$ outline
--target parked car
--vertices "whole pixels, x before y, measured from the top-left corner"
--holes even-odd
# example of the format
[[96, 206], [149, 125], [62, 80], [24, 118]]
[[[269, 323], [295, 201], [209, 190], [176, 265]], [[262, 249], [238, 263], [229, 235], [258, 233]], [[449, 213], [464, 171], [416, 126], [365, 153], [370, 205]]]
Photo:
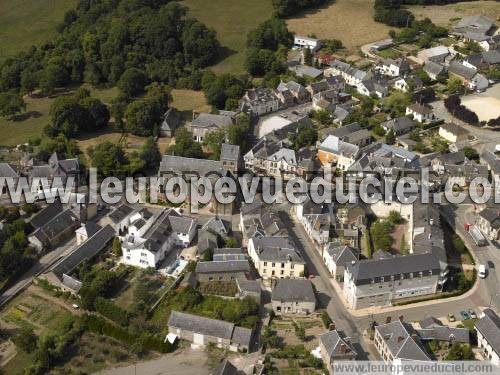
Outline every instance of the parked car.
[[450, 322], [455, 322], [456, 320], [455, 315], [453, 313], [449, 313], [448, 316], [449, 323]]
[[460, 313], [462, 320], [469, 320], [470, 318], [470, 316], [468, 312], [464, 310], [463, 310], [461, 311], [460, 312]]
[[471, 319], [477, 319], [477, 315], [473, 309], [469, 309], [468, 312], [469, 315]]
[[487, 273], [486, 266], [484, 264], [480, 264], [478, 268], [478, 276], [483, 279], [486, 278]]

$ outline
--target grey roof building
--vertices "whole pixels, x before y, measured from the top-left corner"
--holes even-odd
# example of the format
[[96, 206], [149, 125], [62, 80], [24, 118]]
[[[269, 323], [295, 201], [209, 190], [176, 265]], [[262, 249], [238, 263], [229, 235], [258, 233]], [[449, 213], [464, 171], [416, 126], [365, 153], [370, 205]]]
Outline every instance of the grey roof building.
[[212, 375], [237, 375], [238, 371], [236, 367], [228, 360], [227, 359], [223, 359], [219, 365], [209, 374]]
[[426, 351], [415, 329], [410, 324], [398, 320], [387, 324], [381, 325], [375, 327], [375, 345], [384, 362], [389, 363], [396, 359], [423, 361], [430, 361], [431, 357]]
[[280, 314], [290, 313], [295, 314], [308, 314], [314, 312], [316, 307], [316, 299], [314, 290], [311, 281], [304, 279], [279, 279], [272, 292], [271, 302], [275, 313]]
[[30, 221], [31, 226], [36, 229], [44, 225], [49, 222], [53, 219], [63, 211], [63, 207], [60, 199], [56, 198], [53, 203], [48, 204], [47, 206], [34, 215]]
[[355, 360], [358, 354], [351, 342], [346, 339], [338, 330], [333, 330], [319, 336], [319, 342], [322, 356], [323, 360], [329, 367], [330, 370], [332, 365], [336, 361]]
[[0, 163], [0, 177], [13, 178], [17, 178], [20, 176], [19, 175], [14, 166], [8, 163]]
[[414, 129], [417, 125], [415, 121], [406, 116], [402, 116], [400, 117], [394, 118], [383, 122], [380, 124], [385, 131], [387, 132], [391, 130], [394, 131], [395, 135], [398, 136], [409, 132]]
[[481, 15], [474, 15], [468, 16], [462, 18], [452, 29], [453, 33], [464, 36], [467, 34], [484, 35], [488, 35], [491, 31], [494, 26], [493, 20], [488, 17]]
[[160, 135], [166, 137], [172, 137], [177, 129], [181, 126], [182, 122], [182, 115], [177, 109], [173, 108], [169, 108], [163, 116], [163, 120], [160, 126]]
[[241, 327], [237, 327], [232, 323], [181, 312], [177, 311], [172, 311], [168, 322], [169, 332], [177, 334], [181, 338], [190, 341], [195, 345], [204, 346], [213, 342], [216, 346], [234, 351], [251, 349], [253, 331], [249, 329]]
[[227, 281], [239, 279], [246, 279], [251, 278], [250, 274], [251, 270], [249, 262], [246, 260], [229, 260], [227, 261], [202, 261], [197, 263], [195, 271], [198, 281], [202, 282], [211, 281]]
[[202, 176], [209, 176], [212, 174], [224, 175], [225, 173], [221, 162], [219, 161], [204, 159], [199, 159], [170, 155], [163, 155], [160, 164], [158, 173], [161, 175], [188, 175], [192, 174]]
[[478, 346], [486, 357], [492, 361], [492, 363], [498, 366], [500, 365], [500, 318], [492, 309], [488, 308], [483, 311], [483, 315], [480, 320], [476, 321], [475, 328], [478, 338]]

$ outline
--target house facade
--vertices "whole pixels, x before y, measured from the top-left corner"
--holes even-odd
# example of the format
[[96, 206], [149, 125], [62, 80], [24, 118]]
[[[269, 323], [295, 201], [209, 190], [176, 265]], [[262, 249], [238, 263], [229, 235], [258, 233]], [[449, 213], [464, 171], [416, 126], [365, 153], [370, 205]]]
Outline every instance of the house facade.
[[477, 345], [484, 357], [491, 361], [496, 366], [500, 366], [500, 317], [491, 309], [489, 308], [484, 310], [480, 320], [475, 323], [474, 327], [477, 334]]
[[273, 310], [277, 315], [294, 314], [309, 314], [315, 311], [316, 307], [316, 299], [314, 290], [311, 281], [304, 279], [279, 279], [272, 292], [271, 302]]

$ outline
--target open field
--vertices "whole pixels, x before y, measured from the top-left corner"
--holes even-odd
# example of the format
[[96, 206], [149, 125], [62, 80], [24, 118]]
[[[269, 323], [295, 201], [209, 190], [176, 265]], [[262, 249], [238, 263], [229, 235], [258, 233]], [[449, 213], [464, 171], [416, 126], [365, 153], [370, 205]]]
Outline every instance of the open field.
[[170, 106], [177, 109], [182, 112], [192, 112], [193, 110], [199, 112], [210, 112], [212, 107], [208, 104], [202, 91], [197, 91], [185, 89], [173, 89], [171, 93], [173, 100]]
[[346, 48], [352, 52], [362, 45], [382, 39], [387, 38], [388, 32], [391, 28], [384, 24], [373, 21], [373, 6], [374, 0], [337, 0], [337, 1], [321, 9], [302, 13], [295, 17], [287, 21], [290, 31], [304, 35], [315, 34], [317, 38], [332, 39], [337, 39], [341, 40]]
[[243, 73], [244, 52], [247, 32], [255, 27], [263, 21], [271, 17], [272, 9], [271, 0], [254, 0], [250, 1], [240, 0], [185, 0], [184, 4], [190, 8], [192, 14], [199, 20], [208, 26], [213, 28], [217, 33], [217, 38], [220, 42], [223, 48], [221, 52], [222, 56], [222, 60], [211, 68], [215, 73]]
[[49, 41], [56, 33], [55, 26], [63, 20], [65, 12], [70, 9], [75, 7], [77, 0], [0, 0], [0, 62], [6, 58], [15, 54], [33, 45], [39, 45], [44, 42]]
[[448, 26], [455, 23], [462, 17], [471, 15], [482, 14], [494, 19], [500, 17], [500, 3], [493, 1], [478, 1], [474, 2], [463, 2], [452, 4], [442, 5], [426, 6], [416, 5], [406, 7], [415, 15], [416, 19], [420, 19], [428, 17], [436, 24], [440, 26]]
[[[13, 146], [27, 142], [29, 138], [40, 137], [42, 134], [44, 126], [48, 124], [49, 120], [49, 114], [50, 106], [56, 97], [33, 97], [25, 96], [24, 99], [26, 103], [26, 111], [19, 116], [16, 120], [10, 120], [0, 117], [0, 131], [2, 135], [0, 142], [0, 146]], [[92, 96], [100, 99], [105, 103], [109, 104], [111, 100], [118, 94], [118, 88], [95, 88], [90, 85], [85, 84], [82, 86], [89, 89]], [[60, 95], [69, 94], [71, 91], [64, 90]]]
[[468, 95], [462, 98], [462, 104], [477, 114], [480, 121], [487, 121], [490, 119], [496, 118], [500, 116], [500, 84], [497, 84], [487, 89], [484, 93], [474, 94]]

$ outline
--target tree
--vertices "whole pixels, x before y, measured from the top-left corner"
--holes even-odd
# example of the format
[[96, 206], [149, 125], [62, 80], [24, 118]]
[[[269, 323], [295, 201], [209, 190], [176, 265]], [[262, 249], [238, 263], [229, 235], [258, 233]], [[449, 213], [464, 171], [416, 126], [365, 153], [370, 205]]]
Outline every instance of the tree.
[[55, 99], [50, 108], [49, 114], [52, 122], [44, 129], [49, 136], [56, 137], [59, 133], [69, 138], [77, 135], [79, 131], [91, 130], [95, 129], [95, 120], [90, 113], [88, 109], [84, 107], [77, 101], [75, 97], [61, 96]]
[[447, 92], [450, 94], [456, 94], [462, 91], [462, 82], [460, 78], [453, 76], [448, 80], [447, 87]]
[[94, 121], [96, 129], [100, 129], [104, 128], [108, 125], [110, 118], [110, 113], [108, 107], [104, 104], [98, 99], [89, 97], [84, 97], [80, 102], [82, 106], [88, 110], [90, 114]]
[[26, 353], [32, 353], [36, 349], [37, 343], [37, 336], [33, 332], [32, 328], [22, 327], [18, 335], [14, 336], [13, 340], [16, 346]]
[[124, 175], [126, 170], [126, 166], [128, 163], [124, 150], [120, 144], [115, 144], [107, 141], [97, 145], [90, 153], [92, 166], [96, 168], [99, 175], [104, 177], [113, 176], [120, 177]]
[[396, 137], [393, 129], [390, 129], [385, 136], [385, 143], [387, 143], [389, 145], [393, 145], [395, 143]]
[[313, 119], [317, 121], [322, 125], [324, 125], [331, 124], [332, 120], [331, 116], [329, 111], [325, 110], [318, 110], [313, 113]]
[[31, 95], [33, 91], [34, 91], [38, 84], [38, 78], [36, 72], [30, 69], [25, 69], [21, 75], [21, 87], [24, 92], [25, 92], [29, 95]]
[[476, 149], [475, 149], [471, 147], [465, 147], [464, 146], [463, 151], [466, 157], [470, 160], [479, 160], [479, 154]]
[[197, 158], [203, 158], [203, 153], [201, 145], [193, 140], [192, 135], [188, 130], [183, 127], [177, 130], [175, 140], [175, 144], [168, 149], [168, 153], [173, 155], [186, 157]]
[[292, 135], [290, 139], [292, 143], [295, 150], [298, 150], [303, 147], [310, 146], [315, 144], [318, 138], [318, 134], [317, 130], [311, 127], [304, 125], [299, 126], [297, 133]]
[[378, 220], [371, 226], [370, 230], [370, 234], [372, 238], [375, 250], [383, 250], [388, 251], [391, 249], [393, 241], [391, 234], [393, 230], [393, 225], [389, 221], [383, 220]]
[[449, 350], [445, 358], [445, 360], [450, 361], [459, 361], [474, 360], [474, 354], [470, 345], [469, 344], [453, 343], [453, 344]]
[[285, 21], [277, 18], [272, 18], [263, 22], [255, 29], [250, 31], [247, 35], [247, 48], [262, 49], [276, 51], [280, 45], [287, 47], [291, 47], [293, 43], [293, 34], [288, 29]]
[[250, 123], [250, 119], [246, 113], [240, 113], [237, 118], [236, 123], [228, 126], [226, 130], [226, 136], [229, 144], [238, 145], [240, 146], [240, 151], [244, 152], [248, 149], [249, 141]]
[[304, 64], [307, 65], [311, 66], [313, 63], [313, 57], [310, 49], [306, 47], [306, 48], [303, 49], [303, 54]]
[[226, 137], [226, 133], [224, 129], [215, 129], [217, 130], [210, 131], [205, 137], [203, 142], [204, 146], [210, 149], [212, 153], [210, 157], [211, 159], [216, 160], [220, 160], [221, 147], [224, 142]]
[[0, 93], [0, 115], [7, 118], [14, 119], [15, 115], [21, 112], [26, 109], [26, 105], [20, 94], [9, 92], [4, 93]]
[[147, 83], [147, 76], [143, 71], [136, 68], [130, 68], [125, 71], [120, 78], [117, 85], [122, 92], [124, 94], [129, 97], [133, 97], [144, 92], [144, 89]]
[[159, 102], [150, 98], [144, 98], [132, 102], [127, 106], [124, 114], [125, 122], [125, 129], [132, 134], [142, 136], [151, 136], [156, 134], [161, 123], [165, 107]]
[[157, 171], [161, 160], [161, 154], [158, 147], [157, 143], [153, 137], [149, 137], [148, 139], [141, 149], [140, 158], [144, 161], [146, 169], [150, 171]]
[[384, 99], [384, 105], [390, 109], [391, 113], [394, 117], [400, 116], [405, 114], [406, 108], [411, 102], [411, 94], [398, 91], [394, 91], [396, 92], [391, 93], [388, 97]]
[[238, 246], [238, 242], [236, 238], [232, 237], [228, 237], [225, 241], [225, 247], [228, 248], [236, 248]]
[[115, 256], [120, 257], [122, 256], [122, 251], [120, 239], [117, 237], [115, 237], [112, 244], [112, 251]]

